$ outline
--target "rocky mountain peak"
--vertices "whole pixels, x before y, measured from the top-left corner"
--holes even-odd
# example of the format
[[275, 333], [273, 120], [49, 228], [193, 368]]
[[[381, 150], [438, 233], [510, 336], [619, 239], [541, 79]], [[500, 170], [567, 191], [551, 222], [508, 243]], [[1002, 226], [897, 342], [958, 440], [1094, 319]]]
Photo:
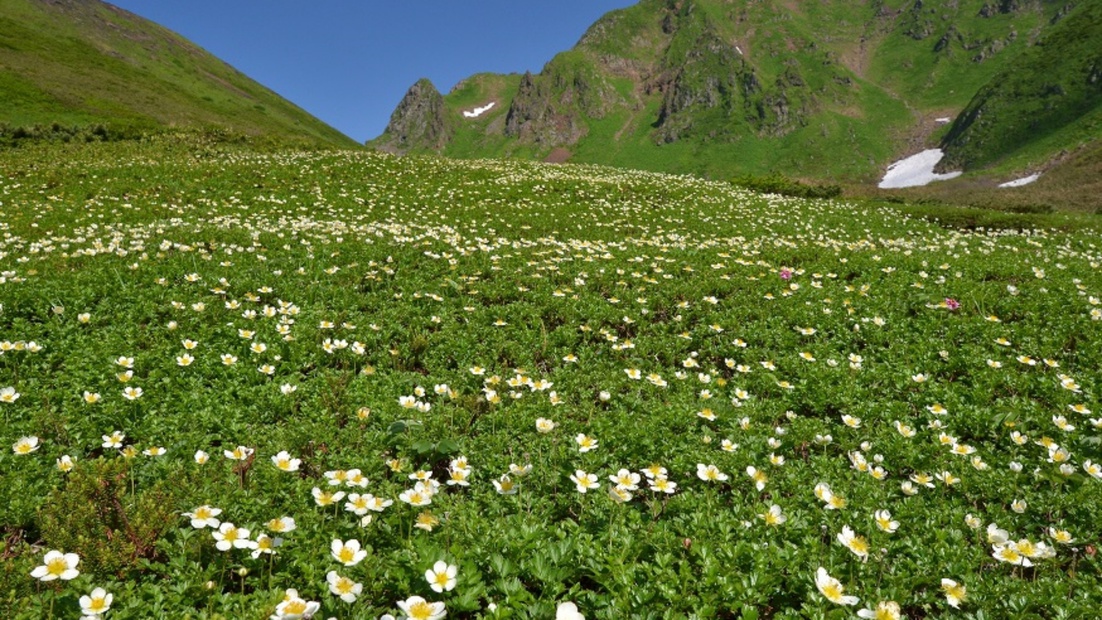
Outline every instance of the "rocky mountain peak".
[[411, 86], [393, 113], [383, 134], [380, 138], [380, 150], [403, 154], [412, 150], [440, 150], [451, 137], [451, 133], [446, 112], [444, 97], [427, 78], [421, 78]]

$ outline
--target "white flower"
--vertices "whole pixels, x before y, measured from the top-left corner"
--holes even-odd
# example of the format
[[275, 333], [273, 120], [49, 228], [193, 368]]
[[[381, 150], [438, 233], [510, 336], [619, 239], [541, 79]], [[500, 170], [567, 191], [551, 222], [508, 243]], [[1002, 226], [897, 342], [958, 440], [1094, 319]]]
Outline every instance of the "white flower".
[[14, 387], [9, 386], [9, 387], [0, 388], [0, 402], [9, 403], [13, 403], [20, 397], [19, 393], [15, 391]]
[[362, 584], [354, 582], [349, 578], [340, 576], [334, 571], [330, 571], [327, 575], [327, 580], [330, 592], [340, 597], [345, 603], [353, 603], [361, 593], [363, 588]]
[[412, 620], [442, 620], [446, 615], [445, 604], [442, 602], [427, 602], [424, 598], [417, 596], [412, 596], [404, 601], [398, 601], [397, 605], [406, 615], [406, 617]]
[[638, 489], [638, 485], [642, 477], [637, 473], [632, 472], [626, 469], [620, 469], [616, 475], [609, 475], [609, 480], [615, 484], [617, 488], [628, 491], [633, 491]]
[[758, 517], [764, 520], [764, 522], [768, 525], [774, 526], [783, 524], [788, 518], [784, 515], [780, 506], [773, 503], [766, 512], [759, 514]]
[[849, 596], [843, 594], [844, 588], [838, 580], [828, 575], [825, 568], [821, 567], [817, 570], [815, 582], [818, 589], [827, 599], [834, 603], [842, 605], [855, 605], [859, 602], [859, 598], [851, 595]]
[[701, 481], [720, 482], [728, 480], [728, 476], [722, 472], [713, 464], [706, 465], [702, 463], [697, 463], [697, 476]]
[[894, 533], [900, 525], [898, 521], [893, 521], [891, 513], [887, 510], [877, 510], [874, 514], [874, 519], [878, 528], [887, 533]]
[[81, 609], [81, 613], [90, 616], [96, 617], [100, 616], [108, 611], [113, 599], [113, 595], [107, 592], [101, 587], [97, 587], [92, 591], [90, 595], [84, 595], [80, 597], [79, 602]]
[[217, 531], [213, 532], [212, 535], [216, 541], [216, 549], [223, 551], [227, 551], [233, 548], [243, 549], [246, 548], [251, 548], [256, 544], [249, 540], [250, 530], [243, 528], [239, 528], [229, 522], [223, 522]]
[[12, 447], [13, 451], [16, 455], [26, 455], [36, 451], [39, 449], [40, 445], [38, 437], [34, 436], [21, 437]]
[[67, 455], [63, 455], [56, 460], [56, 466], [58, 470], [64, 473], [67, 473], [72, 470], [74, 466], [74, 462], [71, 456]]
[[293, 531], [297, 528], [295, 521], [292, 517], [287, 516], [273, 519], [267, 522], [266, 526], [270, 531], [278, 533], [285, 533]]
[[254, 450], [245, 446], [239, 445], [233, 450], [224, 450], [224, 455], [226, 459], [242, 461], [247, 459], [252, 455]]
[[216, 528], [220, 526], [220, 521], [216, 517], [223, 512], [221, 509], [212, 507], [208, 505], [202, 505], [190, 512], [182, 513], [182, 516], [188, 517], [191, 521], [192, 528], [200, 529], [207, 527]]
[[574, 474], [570, 476], [570, 480], [576, 484], [577, 491], [583, 494], [587, 492], [587, 490], [599, 488], [599, 484], [597, 482], [597, 476], [594, 474], [589, 474], [582, 470], [577, 470]]
[[75, 578], [80, 574], [76, 569], [80, 557], [74, 553], [66, 553], [56, 550], [51, 550], [45, 554], [42, 566], [36, 567], [29, 576], [44, 581], [50, 581], [58, 579], [67, 581]]
[[945, 578], [941, 578], [941, 587], [946, 597], [948, 604], [955, 608], [959, 608], [960, 603], [964, 601], [966, 596], [966, 590], [964, 586], [951, 579]]
[[877, 604], [876, 609], [862, 609], [857, 612], [857, 616], [870, 620], [898, 620], [902, 617], [900, 605], [893, 601], [882, 601]]
[[300, 620], [306, 618], [310, 618], [320, 609], [320, 603], [313, 601], [306, 601], [299, 597], [296, 589], [288, 589], [282, 602], [277, 605], [274, 615], [270, 616], [270, 620]]
[[578, 434], [574, 440], [578, 444], [580, 453], [586, 453], [599, 447], [599, 442], [595, 439], [584, 434]]
[[582, 616], [574, 602], [564, 602], [559, 605], [556, 611], [556, 615], [555, 620], [585, 620], [583, 614]]
[[425, 572], [425, 578], [432, 590], [438, 593], [446, 591], [450, 591], [456, 587], [456, 581], [457, 567], [442, 560], [436, 562], [433, 567]]
[[346, 566], [354, 566], [363, 560], [367, 555], [366, 550], [361, 549], [359, 541], [354, 538], [346, 542], [337, 539], [332, 541], [331, 546], [331, 554], [334, 559]]
[[282, 451], [271, 457], [271, 461], [276, 468], [286, 472], [295, 472], [299, 470], [301, 464], [301, 460], [296, 458], [292, 458], [287, 451]]
[[838, 541], [863, 561], [868, 561], [869, 545], [867, 540], [863, 537], [857, 535], [848, 525], [844, 525], [841, 533], [837, 535]]

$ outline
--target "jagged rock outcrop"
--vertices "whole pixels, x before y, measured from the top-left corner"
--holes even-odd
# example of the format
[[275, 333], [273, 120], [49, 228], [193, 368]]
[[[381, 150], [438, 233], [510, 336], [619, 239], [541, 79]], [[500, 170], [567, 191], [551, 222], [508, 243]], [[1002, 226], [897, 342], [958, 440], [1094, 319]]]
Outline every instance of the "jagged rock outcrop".
[[443, 96], [428, 79], [422, 78], [409, 89], [393, 113], [383, 134], [375, 143], [380, 150], [402, 154], [412, 151], [432, 150], [439, 151], [446, 145], [451, 136], [450, 125]]
[[554, 147], [573, 145], [588, 132], [587, 120], [603, 118], [618, 99], [616, 92], [592, 66], [566, 52], [549, 63], [539, 75], [528, 72], [521, 78], [514, 98], [507, 113], [504, 132], [506, 136], [517, 138], [522, 142]]
[[[505, 125], [505, 135], [517, 138], [524, 142], [555, 146], [573, 144], [586, 132], [581, 118], [567, 110], [560, 110], [554, 105], [552, 88], [547, 79], [539, 79], [526, 71], [520, 82], [517, 93], [507, 113]], [[562, 95], [568, 100], [574, 98], [574, 92], [567, 92]]]

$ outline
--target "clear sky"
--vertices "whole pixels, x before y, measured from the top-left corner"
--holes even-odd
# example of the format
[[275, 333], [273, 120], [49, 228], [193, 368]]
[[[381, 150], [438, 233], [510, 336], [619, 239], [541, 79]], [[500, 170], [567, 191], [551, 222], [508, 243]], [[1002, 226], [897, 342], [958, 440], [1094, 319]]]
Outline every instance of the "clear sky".
[[463, 78], [477, 72], [538, 72], [553, 55], [574, 45], [591, 23], [608, 11], [636, 4], [634, 0], [485, 0], [466, 2], [451, 0], [113, 0], [109, 2], [174, 30], [354, 139], [362, 141], [379, 135], [404, 93], [418, 78], [428, 77], [444, 94]]

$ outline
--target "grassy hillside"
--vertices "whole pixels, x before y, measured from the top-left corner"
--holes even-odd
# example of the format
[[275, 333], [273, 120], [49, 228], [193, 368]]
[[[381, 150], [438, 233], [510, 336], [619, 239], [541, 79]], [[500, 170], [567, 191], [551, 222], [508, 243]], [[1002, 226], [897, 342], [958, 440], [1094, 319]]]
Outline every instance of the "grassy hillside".
[[0, 117], [0, 122], [11, 127], [58, 124], [64, 126], [108, 125], [115, 131], [142, 131], [172, 127], [220, 127], [244, 133], [351, 146], [353, 141], [183, 38], [151, 22], [98, 0], [0, 0]]
[[[1016, 227], [965, 229], [914, 217], [884, 203], [808, 200], [750, 193], [729, 183], [604, 167], [419, 157], [327, 149], [267, 151], [162, 135], [147, 140], [87, 145], [39, 144], [0, 153], [0, 541], [0, 598], [12, 620], [79, 617], [82, 597], [101, 587], [112, 596], [109, 619], [210, 618], [375, 618], [432, 601], [452, 618], [546, 620], [568, 601], [590, 620], [641, 618], [845, 620], [864, 608], [889, 618], [1091, 618], [1102, 590], [1102, 374], [1102, 259], [1096, 230], [1058, 231], [1022, 215]], [[56, 554], [75, 554], [73, 571], [48, 561]]]
[[1027, 155], [1040, 156], [1062, 149], [1073, 150], [1085, 142], [1097, 141], [1102, 134], [1102, 2], [1084, 2], [1050, 29], [1033, 45], [1019, 54], [1011, 65], [993, 77], [975, 96], [953, 125], [943, 141], [946, 165], [970, 168], [990, 165], [1008, 157]]

